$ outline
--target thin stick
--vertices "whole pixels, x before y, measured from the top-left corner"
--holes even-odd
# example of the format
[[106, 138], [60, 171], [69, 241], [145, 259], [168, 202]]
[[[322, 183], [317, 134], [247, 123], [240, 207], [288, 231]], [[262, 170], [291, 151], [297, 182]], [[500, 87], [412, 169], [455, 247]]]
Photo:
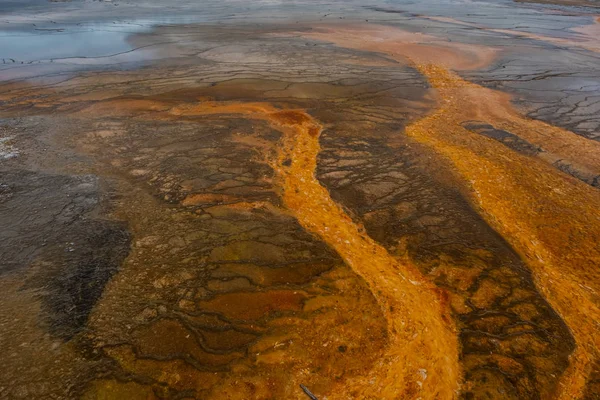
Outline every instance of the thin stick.
[[300, 385], [301, 388], [307, 396], [312, 400], [318, 400], [318, 399], [305, 385], [301, 384]]

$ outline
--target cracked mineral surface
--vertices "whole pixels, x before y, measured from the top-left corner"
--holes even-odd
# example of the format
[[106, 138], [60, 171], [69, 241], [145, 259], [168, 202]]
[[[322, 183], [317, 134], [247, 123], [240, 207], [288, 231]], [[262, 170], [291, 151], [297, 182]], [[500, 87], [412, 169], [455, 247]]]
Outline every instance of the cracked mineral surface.
[[401, 399], [600, 399], [600, 21], [595, 0], [530, 0], [434, 1], [189, 1], [127, 0], [81, 1], [11, 0], [0, 3], [0, 351], [0, 399], [309, 399]]

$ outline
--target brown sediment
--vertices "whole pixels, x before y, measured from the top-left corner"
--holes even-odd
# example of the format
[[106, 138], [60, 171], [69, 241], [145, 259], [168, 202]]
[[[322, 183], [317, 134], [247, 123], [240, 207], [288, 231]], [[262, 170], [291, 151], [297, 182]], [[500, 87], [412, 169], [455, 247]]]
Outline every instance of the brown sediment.
[[316, 160], [320, 149], [319, 138], [322, 127], [306, 112], [299, 110], [281, 110], [267, 104], [253, 103], [237, 104], [202, 103], [198, 105], [177, 107], [170, 110], [173, 115], [186, 116], [217, 114], [239, 114], [255, 119], [265, 120], [284, 134], [274, 168], [278, 175], [283, 191], [284, 204], [307, 230], [317, 235], [334, 249], [356, 273], [363, 277], [380, 305], [388, 325], [389, 348], [368, 374], [345, 383], [344, 388], [338, 388], [334, 394], [342, 398], [349, 396], [356, 398], [433, 398], [448, 399], [457, 398], [461, 377], [458, 361], [458, 343], [455, 330], [448, 314], [448, 305], [443, 293], [422, 276], [408, 260], [397, 261], [366, 234], [363, 227], [353, 221], [331, 198], [328, 192], [315, 178]]
[[312, 37], [329, 40], [347, 47], [363, 49], [371, 48], [401, 59], [412, 59], [416, 68], [427, 78], [439, 97], [440, 105], [433, 113], [409, 126], [405, 131], [409, 136], [429, 146], [449, 160], [464, 182], [467, 194], [491, 226], [501, 233], [524, 258], [531, 269], [537, 286], [553, 307], [563, 318], [573, 333], [578, 346], [570, 358], [570, 365], [561, 378], [557, 398], [565, 399], [581, 397], [594, 362], [600, 355], [600, 307], [599, 303], [600, 277], [598, 270], [600, 259], [600, 214], [597, 207], [600, 197], [597, 190], [563, 174], [547, 163], [513, 151], [490, 139], [469, 131], [462, 126], [466, 122], [476, 120], [492, 124], [562, 156], [575, 160], [596, 173], [600, 170], [598, 158], [598, 143], [584, 139], [571, 132], [523, 117], [510, 106], [510, 96], [465, 81], [446, 67], [452, 68], [452, 57], [447, 64], [443, 58], [437, 65], [429, 63], [420, 56], [405, 53], [406, 47], [400, 43], [404, 33], [398, 33], [399, 40], [393, 39], [392, 28], [382, 28], [379, 35], [375, 29], [370, 37], [363, 32], [356, 34], [344, 28], [307, 34]]
[[183, 199], [182, 204], [185, 206], [210, 204], [228, 202], [234, 202], [238, 199], [234, 196], [221, 194], [192, 194]]
[[[210, 312], [221, 311], [227, 318], [236, 319], [258, 319], [264, 315], [276, 310], [298, 310], [302, 309], [302, 302], [307, 296], [299, 291], [272, 291], [260, 293], [232, 293], [223, 295], [217, 298], [198, 303], [201, 309]], [[249, 308], [241, 309], [227, 309], [230, 304], [246, 304]]]

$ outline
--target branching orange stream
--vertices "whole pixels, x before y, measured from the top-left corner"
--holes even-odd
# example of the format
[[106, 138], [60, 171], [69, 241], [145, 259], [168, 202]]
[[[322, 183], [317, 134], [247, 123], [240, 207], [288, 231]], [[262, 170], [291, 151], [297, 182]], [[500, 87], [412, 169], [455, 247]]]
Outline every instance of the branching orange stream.
[[380, 26], [346, 27], [342, 26], [306, 33], [309, 37], [330, 41], [345, 47], [383, 52], [398, 61], [413, 64], [435, 89], [441, 105], [431, 114], [407, 127], [406, 133], [445, 157], [463, 179], [468, 195], [490, 225], [500, 232], [523, 257], [532, 271], [537, 287], [570, 328], [578, 346], [570, 358], [570, 365], [560, 379], [557, 399], [581, 398], [584, 394], [586, 382], [594, 365], [600, 358], [600, 249], [600, 213], [598, 209], [600, 194], [596, 189], [562, 173], [548, 163], [518, 153], [493, 140], [469, 131], [461, 125], [467, 121], [478, 120], [508, 131], [555, 154], [579, 163], [596, 174], [600, 173], [600, 162], [597, 156], [600, 143], [583, 138], [569, 131], [521, 116], [512, 106], [508, 95], [466, 81], [449, 70], [464, 68], [455, 58], [475, 59], [468, 68], [479, 68], [478, 58], [490, 58], [485, 47], [466, 49], [461, 45], [452, 45], [452, 56], [439, 56], [431, 51], [426, 38], [408, 48], [405, 42], [407, 33], [395, 28]]
[[[576, 340], [577, 348], [570, 358], [570, 365], [559, 383], [558, 399], [570, 399], [582, 397], [593, 363], [600, 355], [600, 309], [598, 302], [600, 250], [597, 243], [600, 238], [600, 214], [597, 207], [600, 197], [596, 190], [559, 172], [543, 162], [518, 154], [491, 140], [468, 131], [460, 125], [474, 114], [484, 121], [511, 128], [512, 132], [521, 133], [542, 128], [545, 123], [528, 120], [513, 113], [504, 112], [490, 90], [465, 81], [445, 68], [433, 65], [417, 65], [418, 70], [425, 75], [441, 97], [441, 107], [432, 114], [408, 127], [406, 131], [408, 135], [430, 146], [448, 158], [469, 184], [473, 201], [481, 208], [488, 222], [508, 239], [525, 257], [534, 274], [536, 285], [569, 326]], [[558, 128], [549, 128], [555, 133], [562, 134]]]
[[283, 189], [283, 199], [287, 208], [292, 211], [304, 228], [317, 235], [339, 253], [348, 265], [366, 281], [382, 309], [388, 324], [389, 345], [385, 354], [367, 375], [344, 382], [344, 387], [334, 389], [333, 398], [384, 399], [452, 399], [457, 397], [461, 379], [458, 357], [458, 343], [456, 333], [448, 313], [448, 307], [441, 292], [420, 274], [418, 270], [407, 260], [399, 262], [366, 234], [364, 228], [355, 222], [331, 198], [328, 192], [315, 177], [317, 157], [320, 150], [319, 138], [322, 128], [310, 115], [300, 110], [280, 110], [270, 105], [253, 103], [237, 104], [204, 103], [197, 106], [183, 106], [170, 111], [177, 115], [241, 114], [253, 119], [265, 120], [284, 134], [274, 166]]

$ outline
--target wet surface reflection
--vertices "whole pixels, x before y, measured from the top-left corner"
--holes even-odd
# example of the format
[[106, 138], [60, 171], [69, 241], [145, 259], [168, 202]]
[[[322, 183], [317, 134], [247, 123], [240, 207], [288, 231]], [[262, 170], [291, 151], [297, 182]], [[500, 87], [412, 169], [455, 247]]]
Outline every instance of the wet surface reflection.
[[117, 53], [126, 51], [131, 49], [126, 42], [127, 32], [110, 31], [111, 26], [101, 26], [91, 27], [87, 30], [65, 32], [64, 28], [46, 29], [39, 28], [39, 31], [47, 31], [37, 33], [10, 31], [0, 31], [0, 47], [2, 51], [3, 64], [26, 63], [39, 62], [49, 60], [69, 58], [105, 57]]

